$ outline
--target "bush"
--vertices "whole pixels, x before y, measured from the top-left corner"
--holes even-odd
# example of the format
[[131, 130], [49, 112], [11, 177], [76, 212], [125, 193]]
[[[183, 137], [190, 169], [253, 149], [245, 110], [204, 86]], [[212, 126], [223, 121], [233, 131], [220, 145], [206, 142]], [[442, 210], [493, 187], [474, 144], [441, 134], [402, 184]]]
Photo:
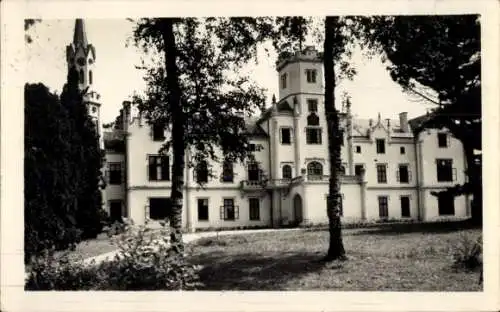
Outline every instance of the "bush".
[[474, 270], [479, 268], [480, 270], [482, 267], [482, 236], [477, 237], [473, 237], [470, 235], [465, 234], [461, 234], [459, 238], [456, 242], [453, 242], [451, 248], [450, 247], [452, 262], [452, 267], [456, 269]]
[[48, 253], [37, 261], [31, 266], [26, 286], [26, 290], [192, 290], [200, 286], [198, 274], [199, 268], [186, 262], [185, 255], [175, 253], [169, 239], [168, 231], [164, 229], [159, 230], [151, 230], [144, 226], [136, 227], [127, 225], [126, 232], [113, 237], [119, 248], [118, 253], [114, 259], [97, 264], [84, 265], [82, 261], [69, 262], [66, 256], [56, 260], [52, 254]]

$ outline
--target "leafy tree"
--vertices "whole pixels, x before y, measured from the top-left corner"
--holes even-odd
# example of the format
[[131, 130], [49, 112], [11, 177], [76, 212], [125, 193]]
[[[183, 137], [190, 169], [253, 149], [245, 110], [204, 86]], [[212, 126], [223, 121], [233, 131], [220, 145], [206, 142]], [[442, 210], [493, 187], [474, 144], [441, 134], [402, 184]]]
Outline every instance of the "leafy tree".
[[33, 42], [33, 38], [32, 38], [31, 34], [28, 33], [29, 29], [36, 24], [36, 23], [42, 21], [39, 19], [25, 19], [24, 22], [25, 37], [25, 41], [26, 43], [30, 43]]
[[68, 183], [68, 187], [71, 191], [75, 213], [75, 223], [78, 228], [82, 230], [82, 238], [94, 238], [102, 229], [102, 201], [100, 189], [100, 183], [102, 180], [102, 175], [101, 171], [104, 155], [99, 146], [98, 136], [95, 125], [88, 113], [88, 109], [83, 101], [83, 95], [85, 91], [80, 91], [78, 87], [78, 74], [75, 68], [71, 67], [68, 73], [68, 79], [61, 95], [61, 105], [66, 111], [69, 124], [69, 129], [65, 134], [71, 146], [70, 167], [70, 177]]
[[[192, 167], [208, 158], [220, 162], [215, 147], [219, 147], [223, 153], [223, 158], [232, 161], [242, 161], [250, 155], [244, 117], [263, 105], [264, 99], [262, 90], [254, 85], [248, 77], [231, 77], [230, 74], [256, 54], [255, 44], [264, 38], [257, 30], [266, 28], [266, 21], [259, 21], [249, 18], [207, 18], [201, 23], [199, 19], [190, 18], [180, 19], [162, 18], [164, 19], [143, 19], [138, 22], [134, 32], [135, 43], [143, 48], [145, 52], [155, 51], [159, 57], [152, 66], [145, 66], [147, 89], [144, 97], [136, 96], [135, 101], [151, 124], [162, 124], [169, 128], [171, 135], [166, 141], [161, 151], [166, 154], [171, 148], [173, 156], [170, 226], [173, 230], [171, 240], [180, 247], [178, 251], [182, 251], [182, 240], [181, 231], [183, 173], [186, 165]], [[190, 152], [185, 164], [186, 150]]]
[[79, 240], [80, 232], [77, 228], [74, 217], [75, 213], [72, 201], [72, 193], [68, 188], [70, 171], [71, 147], [65, 134], [69, 131], [69, 126], [67, 113], [61, 106], [57, 95], [50, 92], [47, 87], [42, 84], [26, 84], [25, 89], [25, 146], [24, 170], [25, 178], [25, 219], [24, 223], [25, 261], [30, 261], [31, 256], [37, 255], [43, 250], [55, 248], [61, 249], [70, 247]]
[[481, 86], [480, 21], [478, 15], [460, 15], [458, 16], [380, 16], [368, 18], [357, 18], [359, 33], [363, 43], [371, 50], [381, 54], [389, 61], [387, 67], [393, 80], [401, 85], [403, 89], [419, 94], [429, 100], [420, 90], [427, 87], [437, 93], [437, 107], [432, 113], [417, 120], [415, 127], [416, 133], [427, 128], [447, 128], [463, 144], [467, 162], [467, 173], [469, 182], [461, 186], [456, 186], [448, 191], [458, 195], [471, 192], [474, 196], [472, 219], [478, 223], [482, 222], [482, 188], [481, 167], [473, 150], [481, 150]]
[[341, 147], [343, 136], [339, 124], [339, 118], [338, 111], [335, 107], [335, 61], [339, 61], [345, 49], [347, 38], [341, 34], [341, 25], [339, 17], [327, 16], [325, 19], [325, 32], [323, 61], [325, 73], [325, 110], [328, 133], [328, 153], [330, 161], [330, 178], [328, 186], [327, 214], [328, 218], [328, 227], [330, 234], [330, 242], [325, 260], [346, 260], [344, 245], [342, 239], [342, 228], [340, 218], [340, 200], [341, 200], [339, 175], [342, 164], [340, 157]]

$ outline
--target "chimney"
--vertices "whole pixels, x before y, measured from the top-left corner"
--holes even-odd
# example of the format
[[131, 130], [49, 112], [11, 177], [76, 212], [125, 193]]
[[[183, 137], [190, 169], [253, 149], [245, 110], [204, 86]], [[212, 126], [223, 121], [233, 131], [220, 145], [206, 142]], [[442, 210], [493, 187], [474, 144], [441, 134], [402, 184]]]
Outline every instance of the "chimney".
[[409, 132], [409, 127], [407, 115], [407, 112], [402, 112], [399, 114], [400, 124], [401, 131], [406, 133]]
[[127, 131], [129, 122], [130, 122], [131, 112], [131, 102], [129, 101], [123, 101], [122, 105], [123, 109], [123, 115], [122, 119], [123, 125], [123, 130]]

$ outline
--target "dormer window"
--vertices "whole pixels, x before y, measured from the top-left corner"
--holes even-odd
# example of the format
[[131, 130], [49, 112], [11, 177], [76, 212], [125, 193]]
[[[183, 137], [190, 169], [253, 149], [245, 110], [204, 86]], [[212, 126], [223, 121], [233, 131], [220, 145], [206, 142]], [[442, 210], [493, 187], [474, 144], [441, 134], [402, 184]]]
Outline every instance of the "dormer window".
[[306, 72], [307, 82], [310, 83], [316, 83], [317, 71], [314, 69], [307, 69]]
[[376, 146], [377, 154], [385, 154], [385, 140], [383, 139], [376, 139]]
[[281, 77], [281, 88], [284, 89], [287, 87], [287, 74], [285, 73], [286, 74], [282, 74]]
[[153, 141], [164, 141], [165, 139], [164, 128], [163, 124], [156, 124], [152, 126], [152, 129]]
[[448, 146], [448, 137], [446, 133], [439, 133], [437, 134], [438, 140], [438, 147], [443, 148], [449, 147]]

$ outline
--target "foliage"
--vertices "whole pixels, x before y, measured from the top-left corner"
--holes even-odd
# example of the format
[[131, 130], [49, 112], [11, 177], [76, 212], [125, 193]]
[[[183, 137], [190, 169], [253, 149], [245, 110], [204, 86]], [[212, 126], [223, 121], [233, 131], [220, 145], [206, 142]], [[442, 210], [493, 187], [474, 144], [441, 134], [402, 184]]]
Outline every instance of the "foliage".
[[54, 248], [58, 250], [72, 247], [81, 239], [92, 238], [101, 232], [106, 214], [102, 209], [99, 182], [101, 177], [102, 155], [93, 123], [82, 100], [82, 95], [78, 88], [76, 72], [70, 71], [69, 82], [65, 87], [60, 99], [41, 84], [26, 84], [25, 89], [25, 256], [25, 261], [45, 249]]
[[[209, 158], [219, 162], [220, 158], [216, 153], [215, 146], [220, 146], [226, 158], [233, 160], [241, 160], [246, 157], [248, 148], [248, 138], [242, 134], [246, 131], [244, 116], [249, 116], [264, 104], [263, 90], [250, 80], [249, 76], [230, 77], [244, 62], [244, 56], [237, 56], [241, 51], [235, 47], [245, 40], [245, 34], [235, 35], [236, 30], [230, 27], [233, 19], [227, 18], [216, 23], [213, 19], [200, 20], [196, 19], [184, 19], [175, 25], [176, 44], [179, 55], [177, 59], [181, 92], [182, 113], [186, 120], [184, 149], [189, 146], [193, 149], [191, 158], [187, 165], [193, 166], [200, 161]], [[145, 96], [135, 96], [135, 102], [150, 123], [172, 124], [174, 118], [168, 96], [169, 92], [160, 86], [165, 85], [167, 74], [160, 58], [150, 67], [143, 66], [147, 88]], [[154, 47], [148, 46], [148, 51], [154, 48], [159, 51], [164, 46], [160, 39], [151, 36], [159, 36], [159, 32], [153, 31], [156, 21], [140, 20], [136, 28], [135, 33], [136, 44], [155, 43]], [[169, 152], [172, 140], [166, 139], [164, 152]], [[232, 53], [234, 48], [238, 51]]]
[[172, 247], [167, 230], [155, 231], [142, 226], [138, 227], [128, 225], [124, 233], [114, 237], [115, 242], [119, 248], [119, 252], [114, 259], [97, 264], [95, 263], [85, 264], [81, 262], [69, 262], [67, 258], [57, 259], [48, 254], [41, 258], [32, 266], [26, 286], [27, 290], [192, 290], [200, 286], [198, 275], [199, 267], [186, 263], [185, 256], [172, 252]]
[[78, 87], [78, 75], [75, 69], [71, 68], [68, 74], [68, 79], [61, 95], [61, 104], [66, 110], [70, 127], [65, 134], [71, 147], [70, 154], [70, 170], [67, 184], [72, 196], [75, 212], [76, 210], [75, 220], [77, 227], [81, 229], [83, 238], [94, 238], [101, 232], [103, 225], [102, 200], [101, 195], [100, 184], [102, 180], [102, 174], [101, 169], [103, 164], [104, 154], [100, 148], [98, 142], [98, 137], [96, 126], [89, 115], [88, 110], [83, 101], [83, 95], [85, 91], [81, 92]]
[[24, 167], [25, 181], [24, 189], [25, 199], [24, 214], [25, 218], [24, 227], [25, 261], [29, 261], [31, 257], [45, 249], [53, 248], [60, 249], [69, 248], [79, 241], [81, 232], [76, 223], [71, 191], [68, 187], [71, 168], [71, 146], [65, 135], [69, 128], [67, 112], [60, 106], [58, 96], [53, 94], [42, 84], [26, 84], [25, 89], [25, 122]]
[[482, 235], [472, 237], [472, 235], [461, 234], [457, 241], [452, 242], [450, 249], [450, 254], [452, 261], [452, 267], [456, 269], [474, 270], [482, 267]]
[[40, 19], [25, 19], [24, 22], [25, 40], [26, 44], [27, 42], [28, 44], [33, 42], [33, 38], [32, 37], [28, 32], [35, 24], [41, 21]]

